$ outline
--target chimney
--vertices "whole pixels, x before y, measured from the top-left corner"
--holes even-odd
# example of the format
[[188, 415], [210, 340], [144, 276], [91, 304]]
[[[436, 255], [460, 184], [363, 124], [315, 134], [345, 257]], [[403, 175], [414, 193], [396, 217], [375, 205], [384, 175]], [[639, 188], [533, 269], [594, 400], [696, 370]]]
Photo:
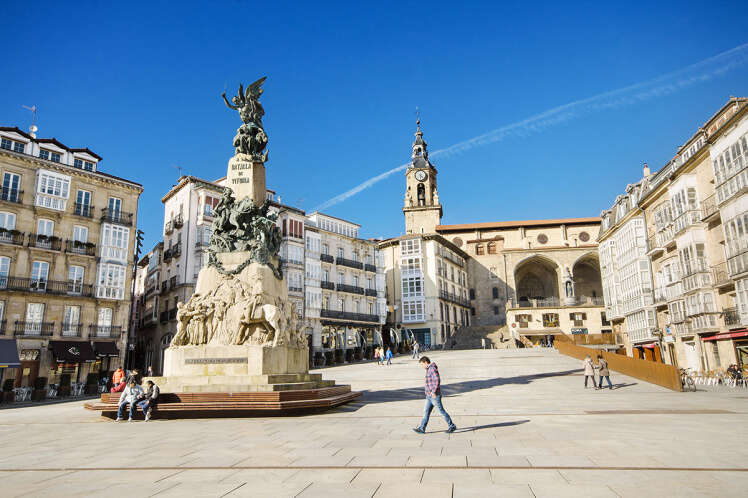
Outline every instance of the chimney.
[[646, 162], [643, 165], [643, 177], [645, 178], [649, 177], [651, 173], [649, 168]]

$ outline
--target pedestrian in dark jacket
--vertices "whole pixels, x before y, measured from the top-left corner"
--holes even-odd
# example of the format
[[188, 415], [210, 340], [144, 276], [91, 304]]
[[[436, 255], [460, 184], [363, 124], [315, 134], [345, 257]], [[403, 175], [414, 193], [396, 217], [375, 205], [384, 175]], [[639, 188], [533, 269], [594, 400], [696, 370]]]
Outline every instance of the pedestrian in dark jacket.
[[423, 418], [419, 426], [413, 430], [418, 433], [424, 433], [429, 420], [430, 414], [435, 405], [440, 412], [448, 426], [447, 433], [451, 433], [455, 431], [456, 427], [449, 415], [444, 408], [441, 400], [440, 377], [437, 365], [431, 362], [427, 356], [420, 357], [419, 364], [426, 370], [425, 383], [425, 394], [426, 398]]
[[147, 380], [147, 390], [139, 399], [138, 405], [144, 413], [146, 422], [150, 420], [153, 408], [156, 404], [161, 390], [156, 386], [152, 380]]

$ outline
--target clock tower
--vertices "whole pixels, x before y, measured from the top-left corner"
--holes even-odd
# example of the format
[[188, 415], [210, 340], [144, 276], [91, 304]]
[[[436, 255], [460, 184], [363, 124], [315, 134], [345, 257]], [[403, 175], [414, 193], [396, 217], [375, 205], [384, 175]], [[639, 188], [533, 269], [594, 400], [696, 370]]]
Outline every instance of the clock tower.
[[406, 170], [406, 188], [403, 212], [405, 216], [406, 234], [427, 233], [434, 233], [436, 226], [440, 224], [442, 210], [437, 191], [437, 171], [428, 158], [427, 145], [423, 138], [423, 134], [420, 128], [420, 120], [418, 120], [416, 133], [412, 148], [412, 162]]

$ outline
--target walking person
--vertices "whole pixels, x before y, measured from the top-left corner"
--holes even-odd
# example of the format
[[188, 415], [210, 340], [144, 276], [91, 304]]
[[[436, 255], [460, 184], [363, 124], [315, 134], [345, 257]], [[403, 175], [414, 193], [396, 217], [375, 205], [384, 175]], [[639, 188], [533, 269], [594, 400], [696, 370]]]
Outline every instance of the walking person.
[[435, 405], [444, 418], [448, 426], [446, 433], [453, 433], [457, 428], [444, 408], [441, 400], [440, 377], [437, 365], [431, 362], [427, 356], [420, 357], [419, 364], [426, 370], [425, 381], [425, 394], [426, 398], [425, 402], [423, 419], [418, 427], [413, 429], [417, 433], [424, 433], [430, 417], [431, 412]]
[[379, 347], [375, 347], [374, 350], [374, 355], [373, 353], [374, 358], [378, 365], [379, 363], [380, 365], [380, 358]]
[[413, 354], [412, 358], [414, 359], [418, 359], [419, 357], [419, 345], [418, 341], [415, 341], [413, 347]]
[[590, 355], [587, 355], [583, 361], [584, 373], [584, 380], [585, 390], [587, 387], [589, 377], [592, 381], [592, 386], [597, 389], [594, 373], [594, 365]]
[[118, 405], [117, 422], [123, 420], [124, 412], [129, 403], [129, 417], [128, 421], [132, 422], [135, 413], [137, 408], [137, 402], [139, 398], [144, 392], [142, 388], [138, 385], [133, 378], [121, 394]]
[[482, 349], [486, 350], [486, 342], [485, 338], [481, 338], [481, 343]]
[[388, 347], [385, 355], [386, 359], [386, 364], [389, 365], [391, 364], [392, 357], [393, 355], [391, 350], [390, 347]]
[[152, 414], [152, 410], [156, 404], [161, 390], [156, 386], [152, 380], [148, 380], [147, 383], [148, 388], [145, 394], [141, 395], [140, 400], [137, 404], [144, 413], [146, 422], [150, 420]]
[[599, 383], [598, 388], [601, 389], [603, 388], [603, 379], [604, 377], [607, 381], [609, 389], [613, 388], [609, 375], [610, 375], [608, 365], [606, 360], [601, 356], [603, 355], [598, 355], [597, 360], [598, 358], [598, 365], [599, 373], [598, 371], [599, 379]]

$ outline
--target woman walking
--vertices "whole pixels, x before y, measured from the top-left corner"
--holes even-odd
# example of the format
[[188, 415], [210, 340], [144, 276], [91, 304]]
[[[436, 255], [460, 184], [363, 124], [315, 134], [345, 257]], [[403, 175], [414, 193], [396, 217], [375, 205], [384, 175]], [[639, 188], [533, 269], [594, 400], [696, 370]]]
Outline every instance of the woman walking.
[[607, 379], [608, 387], [611, 391], [613, 387], [609, 377], [610, 374], [607, 362], [602, 356], [603, 355], [598, 355], [599, 381], [598, 389], [603, 389], [603, 378]]
[[594, 365], [590, 356], [591, 355], [587, 355], [583, 362], [584, 372], [584, 382], [585, 390], [588, 386], [588, 378], [592, 379], [592, 387], [597, 388], [594, 373]]

